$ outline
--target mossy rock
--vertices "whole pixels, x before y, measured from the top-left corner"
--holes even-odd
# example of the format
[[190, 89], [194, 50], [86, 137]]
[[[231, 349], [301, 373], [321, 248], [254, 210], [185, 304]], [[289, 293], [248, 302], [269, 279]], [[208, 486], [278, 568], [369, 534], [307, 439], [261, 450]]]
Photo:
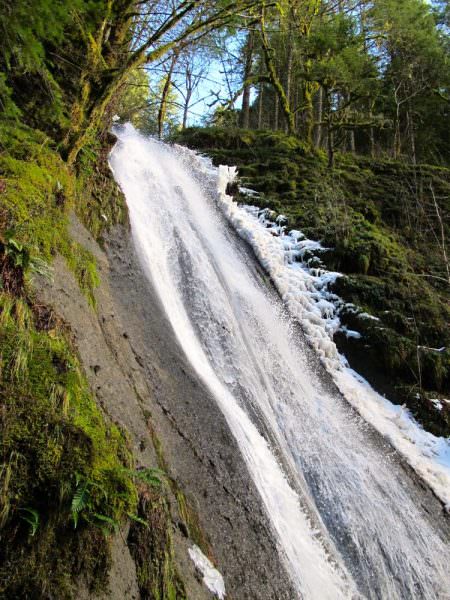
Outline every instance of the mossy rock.
[[[181, 600], [186, 600], [186, 593], [183, 583], [178, 574], [174, 564], [174, 554], [171, 517], [167, 498], [159, 490], [142, 484], [139, 488], [139, 499], [137, 513], [138, 520], [132, 521], [127, 541], [128, 546], [135, 563], [140, 594], [142, 599]], [[143, 522], [147, 525], [142, 527]]]
[[[30, 597], [50, 597], [59, 589], [57, 597], [70, 597], [80, 564], [87, 580], [96, 585], [106, 580], [109, 551], [108, 537], [114, 527], [135, 511], [137, 496], [135, 485], [128, 472], [133, 462], [127, 439], [120, 429], [107, 421], [92, 396], [65, 327], [61, 324], [48, 328], [42, 326], [42, 306], [37, 314], [31, 302], [0, 293], [0, 335], [2, 378], [0, 389], [0, 399], [2, 415], [2, 434], [0, 442], [1, 477], [0, 490], [0, 526], [1, 550], [0, 591], [8, 597], [16, 597], [17, 590], [26, 590]], [[81, 490], [83, 496], [74, 516], [74, 502]], [[77, 548], [83, 557], [75, 559], [69, 548]], [[92, 570], [84, 569], [89, 562]], [[97, 539], [94, 549], [92, 539]]]
[[50, 140], [42, 134], [16, 124], [10, 125], [3, 124], [0, 129], [1, 138], [0, 143], [9, 150], [0, 154], [0, 181], [2, 185], [0, 195], [0, 233], [12, 230], [14, 239], [25, 245], [33, 255], [50, 264], [54, 256], [58, 253], [65, 257], [82, 290], [94, 305], [94, 291], [99, 282], [96, 262], [92, 254], [71, 239], [69, 231], [69, 213], [76, 206], [78, 182], [51, 144]]
[[[105, 585], [109, 564], [109, 539], [114, 530], [137, 509], [137, 493], [132, 467], [132, 456], [126, 435], [101, 412], [90, 390], [71, 341], [70, 330], [48, 308], [34, 304], [30, 281], [31, 267], [46, 265], [46, 273], [56, 253], [64, 256], [84, 292], [93, 305], [95, 288], [99, 281], [95, 257], [71, 238], [69, 227], [69, 212], [82, 205], [79, 200], [83, 193], [88, 197], [97, 175], [83, 170], [84, 192], [80, 181], [81, 175], [69, 170], [50, 140], [43, 134], [13, 122], [1, 121], [0, 126], [0, 262], [3, 276], [16, 277], [21, 285], [0, 285], [0, 400], [2, 419], [2, 435], [0, 441], [0, 591], [1, 597], [71, 598], [75, 592], [77, 580], [81, 574], [90, 588]], [[16, 256], [5, 253], [15, 250]]]

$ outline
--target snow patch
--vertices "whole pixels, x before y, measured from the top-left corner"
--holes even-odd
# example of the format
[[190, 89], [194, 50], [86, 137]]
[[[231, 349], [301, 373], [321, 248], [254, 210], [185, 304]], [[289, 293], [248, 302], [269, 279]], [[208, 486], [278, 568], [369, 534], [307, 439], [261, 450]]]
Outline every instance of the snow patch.
[[442, 411], [443, 407], [443, 405], [440, 399], [435, 398], [429, 399], [438, 411]]
[[215, 568], [208, 558], [204, 555], [198, 546], [194, 545], [188, 551], [190, 557], [198, 570], [199, 570], [203, 577], [203, 581], [206, 586], [219, 600], [223, 600], [225, 597], [225, 586], [223, 578], [219, 571]]
[[360, 333], [356, 331], [352, 330], [350, 330], [345, 326], [341, 326], [340, 329], [346, 336], [348, 338], [360, 339], [362, 337]]
[[239, 186], [239, 192], [240, 194], [248, 196], [252, 198], [260, 196], [259, 192], [256, 191], [245, 187]]

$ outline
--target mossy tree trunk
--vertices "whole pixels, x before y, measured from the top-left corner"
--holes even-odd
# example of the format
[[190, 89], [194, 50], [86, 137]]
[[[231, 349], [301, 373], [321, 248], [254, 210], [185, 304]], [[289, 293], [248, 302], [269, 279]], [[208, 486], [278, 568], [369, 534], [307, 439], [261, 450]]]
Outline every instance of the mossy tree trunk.
[[[317, 82], [312, 81], [311, 76], [311, 71], [313, 64], [311, 59], [302, 52], [301, 61], [302, 77], [301, 81], [302, 95], [302, 106], [295, 109], [301, 110], [303, 118], [303, 135], [308, 144], [313, 145], [314, 129], [314, 97], [320, 87]], [[297, 21], [299, 34], [305, 40], [309, 40], [314, 22], [319, 13], [321, 4], [319, 0], [309, 0], [300, 4], [299, 8], [300, 12], [292, 15], [293, 19]]]
[[295, 122], [294, 115], [290, 108], [289, 101], [286, 95], [285, 91], [276, 71], [274, 60], [274, 50], [270, 47], [265, 25], [265, 2], [263, 2], [260, 17], [260, 30], [263, 54], [269, 78], [273, 86], [280, 105], [286, 120], [287, 128], [287, 132], [290, 136], [295, 134]]
[[312, 146], [314, 139], [314, 97], [318, 89], [318, 85], [309, 81], [304, 81], [302, 86], [303, 98], [302, 106], [303, 120], [303, 134], [306, 141]]
[[169, 68], [164, 84], [162, 92], [161, 100], [158, 112], [158, 136], [161, 140], [163, 133], [163, 127], [166, 115], [169, 95], [170, 89], [171, 89], [173, 72], [178, 58], [178, 53], [179, 52], [175, 51], [172, 56], [170, 63]]
[[113, 6], [113, 0], [109, 0], [104, 14], [99, 22], [95, 35], [83, 30], [83, 23], [78, 24], [86, 47], [86, 61], [80, 77], [78, 96], [72, 106], [70, 125], [61, 146], [61, 153], [70, 165], [74, 163], [81, 148], [87, 141], [91, 133], [97, 129], [106, 106], [113, 94], [123, 82], [128, 71], [124, 69], [124, 61], [121, 57], [126, 56], [131, 42], [132, 22], [135, 0], [125, 0]]
[[324, 100], [326, 115], [325, 119], [327, 135], [327, 146], [328, 164], [328, 168], [331, 169], [334, 167], [334, 130], [332, 112], [331, 98], [330, 89], [325, 84], [323, 87], [324, 96]]
[[321, 146], [322, 140], [322, 130], [323, 108], [323, 88], [320, 86], [316, 94], [316, 113], [315, 111], [316, 119], [316, 125], [314, 131], [314, 145], [317, 149]]
[[[294, 54], [293, 41], [292, 26], [291, 21], [288, 26], [287, 52], [286, 69], [286, 99], [290, 110], [292, 111], [292, 100], [291, 95], [292, 87], [293, 71], [294, 59], [293, 52]], [[293, 127], [294, 131], [296, 130], [295, 117], [293, 120]], [[286, 125], [287, 131], [289, 127], [289, 123], [286, 118]]]
[[[232, 0], [211, 6], [208, 2], [196, 0], [182, 2], [158, 28], [145, 34], [145, 25], [137, 21], [143, 2], [139, 0], [123, 0], [115, 2], [109, 0], [106, 12], [99, 24], [95, 37], [89, 33], [84, 36], [87, 49], [87, 59], [81, 76], [78, 96], [73, 105], [70, 125], [61, 146], [61, 153], [69, 164], [74, 164], [82, 147], [87, 144], [99, 127], [108, 105], [131, 71], [141, 65], [155, 62], [175, 48], [193, 38], [199, 38], [207, 32], [232, 22], [239, 10], [249, 10], [257, 4], [256, 0]], [[140, 46], [130, 51], [134, 34], [140, 26], [139, 37], [143, 40]], [[171, 31], [174, 35], [166, 37]]]
[[258, 130], [262, 129], [263, 121], [263, 107], [264, 95], [263, 97], [264, 89], [264, 85], [262, 82], [259, 87], [258, 102], [258, 109], [257, 124], [257, 128]]
[[248, 129], [250, 125], [250, 99], [251, 85], [247, 82], [251, 76], [253, 59], [254, 39], [254, 34], [253, 30], [250, 30], [247, 35], [245, 50], [244, 77], [241, 117], [241, 127]]

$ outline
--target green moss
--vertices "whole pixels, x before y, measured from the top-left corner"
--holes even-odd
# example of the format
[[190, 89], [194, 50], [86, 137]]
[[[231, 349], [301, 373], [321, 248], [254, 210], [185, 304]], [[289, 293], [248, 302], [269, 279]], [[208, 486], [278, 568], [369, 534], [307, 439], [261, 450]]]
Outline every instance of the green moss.
[[0, 232], [10, 230], [14, 231], [14, 238], [29, 248], [31, 253], [49, 263], [55, 254], [59, 253], [65, 257], [69, 267], [73, 271], [82, 290], [93, 305], [94, 301], [94, 291], [99, 282], [95, 260], [92, 254], [71, 240], [69, 229], [69, 214], [76, 204], [76, 193], [78, 185], [74, 176], [52, 146], [50, 140], [40, 133], [23, 127], [3, 124], [0, 129], [0, 144], [9, 151], [0, 152], [0, 180], [2, 184], [2, 191], [0, 195]]
[[138, 518], [141, 522], [132, 522], [127, 542], [136, 565], [139, 589], [141, 598], [145, 600], [184, 600], [186, 596], [184, 586], [174, 566], [174, 555], [170, 509], [167, 498], [157, 489], [142, 484], [139, 490]]
[[[133, 463], [125, 435], [114, 425], [108, 424], [92, 397], [76, 356], [65, 331], [51, 321], [43, 323], [41, 306], [39, 319], [33, 312], [33, 306], [20, 299], [14, 299], [3, 292], [0, 296], [0, 336], [2, 379], [0, 389], [2, 420], [2, 436], [0, 442], [0, 526], [2, 569], [0, 575], [2, 593], [14, 597], [13, 591], [32, 588], [36, 597], [47, 597], [45, 589], [64, 589], [63, 597], [68, 597], [72, 584], [68, 582], [74, 575], [74, 561], [84, 562], [91, 560], [91, 571], [85, 571], [86, 578], [98, 579], [97, 566], [106, 578], [109, 531], [135, 509], [137, 502], [136, 488], [126, 469]], [[86, 488], [86, 498], [75, 523], [72, 502], [81, 485]], [[23, 516], [34, 512], [38, 525], [34, 535]], [[85, 553], [84, 559], [75, 559], [67, 548], [72, 546]], [[87, 547], [93, 538], [97, 540], [95, 549], [102, 568]], [[32, 572], [32, 582], [26, 582]]]
[[176, 498], [181, 519], [186, 528], [188, 536], [203, 552], [207, 556], [212, 560], [212, 548], [201, 526], [199, 516], [192, 504], [183, 492], [179, 488], [177, 485], [172, 488]]
[[104, 234], [113, 226], [119, 224], [128, 226], [128, 212], [124, 196], [114, 180], [108, 164], [109, 148], [113, 141], [105, 137], [93, 140], [89, 146], [82, 149], [77, 164], [77, 192], [76, 213], [87, 228], [98, 242], [102, 245]]
[[216, 152], [224, 152], [240, 150], [247, 151], [251, 154], [259, 156], [263, 155], [269, 157], [274, 154], [281, 154], [302, 153], [306, 152], [306, 145], [295, 136], [289, 136], [279, 131], [266, 131], [244, 130], [236, 128], [225, 128], [215, 127], [203, 128], [191, 127], [175, 134], [174, 140], [203, 150], [212, 149]]
[[95, 307], [96, 303], [95, 298], [94, 291], [100, 282], [95, 258], [90, 251], [86, 250], [83, 246], [69, 239], [65, 243], [60, 245], [60, 252], [66, 259], [68, 266], [74, 274], [79, 284], [81, 290], [87, 297], [91, 305]]
[[[0, 525], [1, 549], [0, 594], [10, 597], [72, 597], [76, 577], [82, 574], [90, 587], [105, 584], [109, 564], [109, 535], [137, 507], [137, 491], [130, 470], [132, 459], [126, 438], [119, 428], [107, 422], [92, 396], [66, 329], [49, 308], [34, 305], [29, 295], [29, 283], [24, 270], [28, 265], [50, 263], [56, 254], [62, 255], [91, 303], [95, 304], [94, 291], [99, 282], [95, 257], [70, 237], [69, 214], [78, 205], [83, 189], [79, 177], [69, 170], [45, 135], [17, 124], [2, 121], [0, 129], [0, 263], [5, 286], [0, 293], [0, 341], [2, 436], [0, 442]], [[33, 260], [16, 264], [6, 254], [6, 245], [10, 239]], [[90, 196], [86, 187], [83, 194]]]

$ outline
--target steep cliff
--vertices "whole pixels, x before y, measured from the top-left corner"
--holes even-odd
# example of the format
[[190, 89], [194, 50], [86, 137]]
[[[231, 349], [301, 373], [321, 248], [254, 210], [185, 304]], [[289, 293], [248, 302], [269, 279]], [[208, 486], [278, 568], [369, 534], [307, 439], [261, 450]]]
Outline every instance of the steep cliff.
[[6, 467], [2, 472], [2, 516], [1, 595], [5, 597], [212, 598], [187, 551], [195, 544], [220, 567], [227, 584], [227, 598], [290, 598], [292, 593], [256, 492], [235, 443], [216, 404], [197, 379], [177, 345], [173, 332], [137, 261], [127, 225], [124, 201], [108, 171], [106, 150], [100, 152], [94, 167], [71, 174], [39, 133], [9, 129], [11, 152], [2, 160], [2, 211], [3, 220], [1, 333], [3, 366], [1, 452]]

